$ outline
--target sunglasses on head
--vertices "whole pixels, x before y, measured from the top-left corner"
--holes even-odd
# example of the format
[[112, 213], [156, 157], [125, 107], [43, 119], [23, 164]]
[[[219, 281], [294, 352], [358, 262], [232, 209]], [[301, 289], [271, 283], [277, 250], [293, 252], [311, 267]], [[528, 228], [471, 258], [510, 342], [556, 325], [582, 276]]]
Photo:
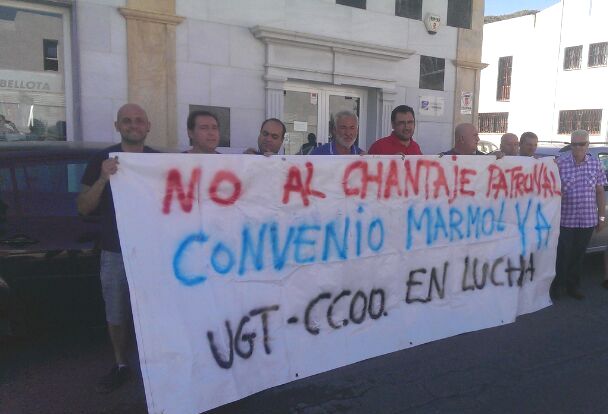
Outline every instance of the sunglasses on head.
[[582, 147], [587, 145], [590, 143], [588, 142], [578, 142], [576, 143], [572, 143], [569, 145], [574, 146], [578, 146]]

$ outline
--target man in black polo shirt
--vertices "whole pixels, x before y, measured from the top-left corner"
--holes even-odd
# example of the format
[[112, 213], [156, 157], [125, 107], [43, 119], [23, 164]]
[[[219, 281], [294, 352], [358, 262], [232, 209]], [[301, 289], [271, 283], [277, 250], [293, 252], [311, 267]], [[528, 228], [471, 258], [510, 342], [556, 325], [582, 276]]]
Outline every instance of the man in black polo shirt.
[[130, 370], [127, 364], [127, 350], [131, 334], [131, 310], [128, 286], [123, 262], [112, 195], [109, 180], [111, 175], [116, 173], [119, 163], [118, 158], [108, 158], [111, 152], [157, 152], [143, 145], [150, 127], [146, 112], [137, 104], [126, 104], [119, 109], [115, 126], [121, 137], [121, 143], [106, 148], [91, 159], [82, 177], [82, 188], [77, 201], [79, 214], [86, 215], [98, 210], [101, 216], [101, 252], [100, 275], [106, 311], [106, 317], [109, 333], [115, 356], [116, 364], [109, 373], [102, 378], [97, 387], [98, 392], [107, 393], [118, 388], [130, 378]]

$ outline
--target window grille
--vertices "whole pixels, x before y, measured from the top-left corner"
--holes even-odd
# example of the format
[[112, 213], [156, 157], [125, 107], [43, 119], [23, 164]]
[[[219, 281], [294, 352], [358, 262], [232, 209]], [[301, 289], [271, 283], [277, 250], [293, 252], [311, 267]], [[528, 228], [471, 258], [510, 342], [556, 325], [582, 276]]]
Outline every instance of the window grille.
[[496, 97], [497, 101], [509, 101], [510, 99], [511, 82], [512, 64], [512, 56], [508, 56], [499, 58], [499, 65], [497, 87], [497, 93]]
[[608, 42], [604, 42], [600, 43], [590, 44], [589, 49], [588, 63], [588, 67], [594, 67], [607, 66]]
[[559, 114], [559, 119], [558, 134], [569, 134], [576, 130], [581, 129], [588, 131], [589, 134], [596, 135], [600, 134], [601, 129], [602, 111], [601, 109], [587, 109], [583, 110], [562, 110]]
[[496, 113], [479, 113], [478, 120], [478, 131], [481, 133], [506, 133], [508, 129], [508, 112], [500, 112]]
[[573, 70], [581, 68], [582, 52], [582, 46], [577, 46], [569, 47], [565, 48], [564, 53], [564, 70]]

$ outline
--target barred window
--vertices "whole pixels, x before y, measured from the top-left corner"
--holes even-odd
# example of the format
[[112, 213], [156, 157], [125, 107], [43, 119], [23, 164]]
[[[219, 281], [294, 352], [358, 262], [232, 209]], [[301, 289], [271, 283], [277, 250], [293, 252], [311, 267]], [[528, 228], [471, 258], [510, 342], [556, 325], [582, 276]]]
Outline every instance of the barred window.
[[564, 49], [564, 70], [572, 70], [581, 68], [582, 52], [582, 45], [578, 46], [568, 47]]
[[602, 111], [601, 109], [587, 109], [583, 110], [564, 110], [559, 112], [559, 119], [558, 134], [569, 134], [576, 130], [581, 129], [588, 131], [589, 134], [596, 135], [600, 134], [601, 129]]
[[448, 0], [447, 19], [447, 25], [452, 27], [456, 27], [468, 29], [471, 29], [472, 13], [472, 0]]
[[441, 58], [425, 56], [420, 56], [420, 68], [419, 89], [427, 89], [443, 91], [444, 87], [445, 63], [445, 59]]
[[395, 15], [397, 16], [409, 18], [413, 19], [422, 20], [422, 0], [396, 0], [395, 5]]
[[607, 66], [608, 42], [598, 43], [590, 44], [589, 49], [588, 63], [588, 67], [594, 67]]
[[366, 9], [366, 0], [336, 0], [336, 4], [341, 5], [358, 8], [362, 9]]
[[508, 129], [508, 112], [500, 112], [496, 113], [479, 113], [478, 120], [478, 131], [481, 133], [506, 133]]
[[497, 92], [496, 97], [497, 101], [509, 101], [510, 99], [511, 80], [512, 66], [512, 56], [508, 56], [499, 58], [499, 62], [497, 88]]

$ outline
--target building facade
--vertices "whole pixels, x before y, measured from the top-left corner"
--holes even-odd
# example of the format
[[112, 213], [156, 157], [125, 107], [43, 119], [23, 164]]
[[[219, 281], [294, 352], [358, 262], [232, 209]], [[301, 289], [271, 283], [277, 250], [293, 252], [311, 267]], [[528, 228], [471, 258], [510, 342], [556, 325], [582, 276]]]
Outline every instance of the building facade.
[[[15, 126], [4, 134], [3, 139], [57, 139], [117, 142], [119, 137], [112, 127], [117, 109], [126, 102], [138, 102], [148, 111], [152, 124], [149, 143], [167, 147], [187, 147], [186, 118], [191, 109], [208, 109], [220, 117], [222, 152], [238, 152], [255, 145], [261, 121], [272, 116], [283, 120], [288, 129], [284, 146], [286, 154], [296, 153], [311, 132], [323, 143], [330, 139], [333, 114], [346, 108], [358, 113], [360, 120], [359, 146], [367, 149], [375, 139], [390, 134], [390, 112], [396, 105], [407, 104], [416, 109], [417, 127], [415, 137], [425, 153], [436, 153], [451, 147], [454, 123], [471, 121], [476, 117], [481, 65], [483, 0], [100, 0], [26, 1], [0, 0], [0, 113]], [[440, 23], [433, 34], [432, 21]]]
[[519, 135], [526, 131], [535, 131], [541, 141], [569, 142], [569, 135], [573, 130], [582, 129], [589, 131], [591, 142], [606, 142], [608, 135], [608, 65], [608, 28], [604, 21], [608, 11], [608, 2], [594, 0], [564, 0], [540, 12], [495, 22], [484, 25], [483, 61], [490, 65], [482, 72], [479, 114], [479, 126], [482, 138], [498, 143], [503, 132], [512, 132]]

